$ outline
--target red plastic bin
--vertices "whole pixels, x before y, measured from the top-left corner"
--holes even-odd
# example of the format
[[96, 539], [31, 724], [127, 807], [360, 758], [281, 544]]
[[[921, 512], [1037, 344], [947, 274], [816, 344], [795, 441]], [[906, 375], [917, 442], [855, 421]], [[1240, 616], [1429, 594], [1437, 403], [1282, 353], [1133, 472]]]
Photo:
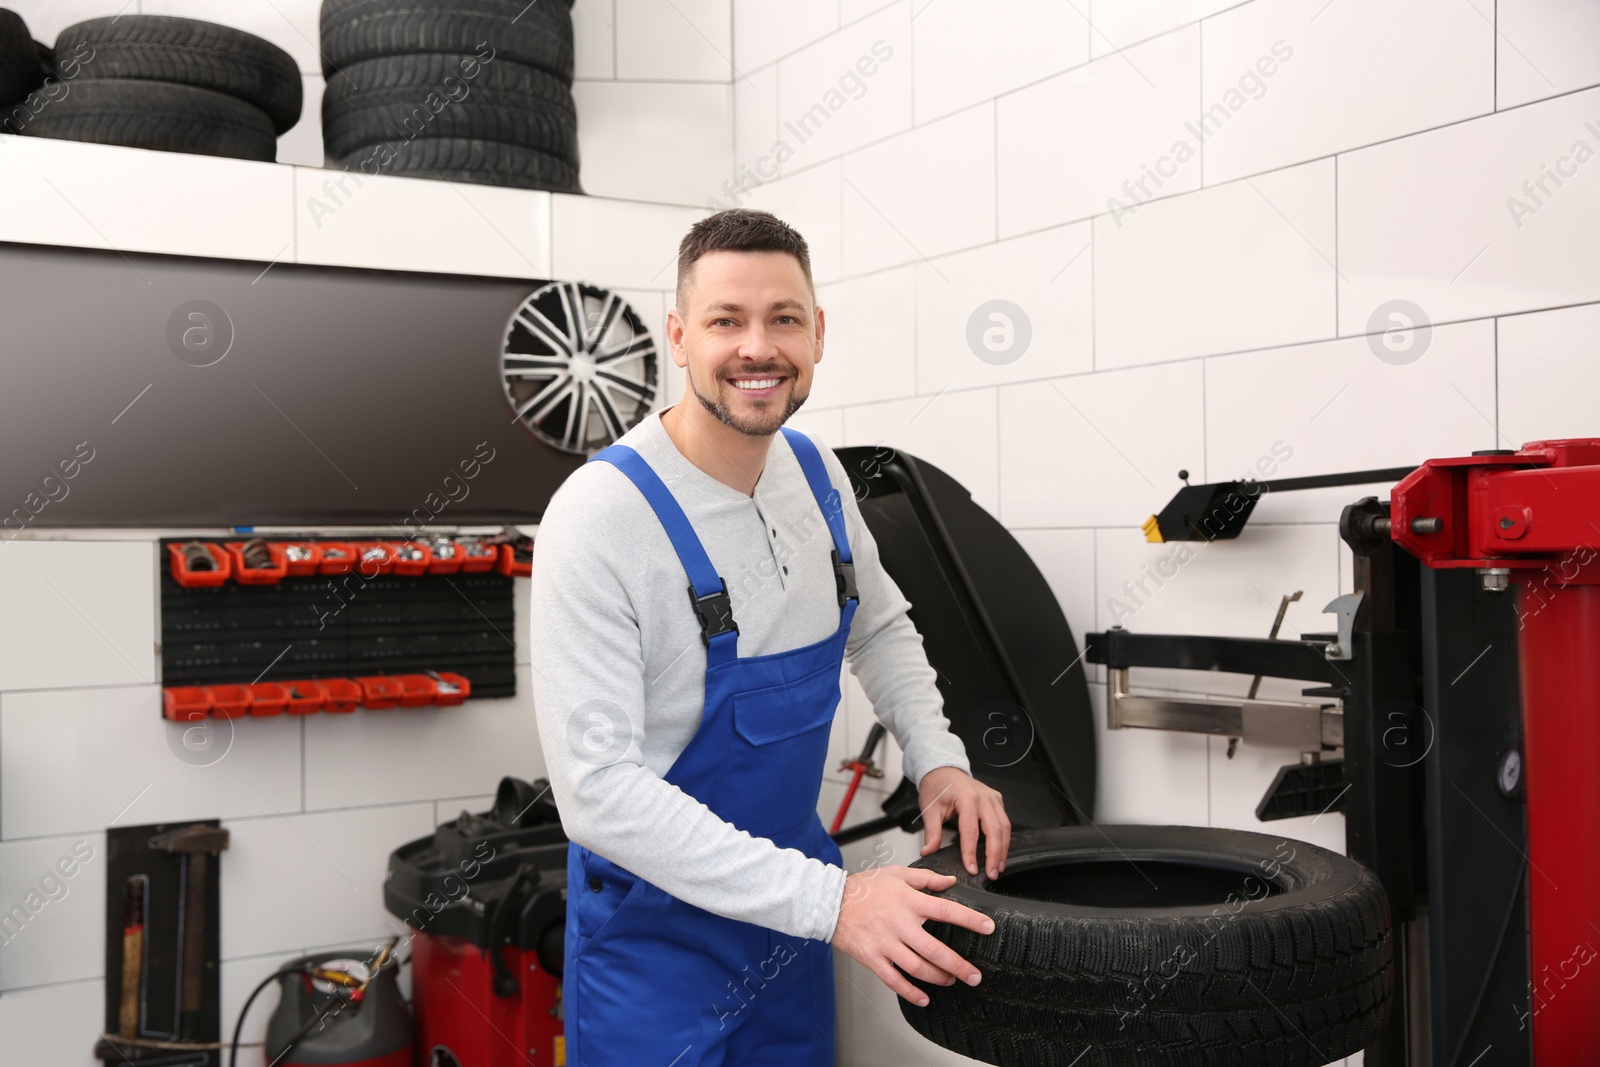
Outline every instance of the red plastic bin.
[[[453, 574], [459, 572], [461, 568], [465, 546], [462, 542], [446, 537], [439, 537], [429, 546], [434, 550], [428, 566], [428, 574]], [[450, 555], [446, 557], [440, 556], [440, 542], [449, 549]]]
[[333, 713], [351, 713], [361, 704], [363, 694], [362, 687], [352, 680], [340, 678], [338, 679], [325, 679], [320, 682], [326, 694], [324, 710]]
[[499, 545], [499, 558], [498, 569], [502, 574], [514, 577], [531, 577], [532, 566], [531, 561], [518, 561], [515, 556], [515, 551], [511, 545], [503, 543]]
[[282, 683], [268, 682], [256, 682], [247, 686], [250, 694], [250, 714], [255, 717], [268, 717], [283, 714], [289, 702], [289, 694], [287, 689]]
[[[317, 542], [283, 542], [284, 558], [288, 576], [306, 576], [316, 574], [320, 565], [322, 550]], [[291, 554], [296, 550], [300, 550], [304, 558], [298, 559], [291, 558]]]
[[[349, 542], [355, 554], [355, 572], [365, 579], [370, 579], [382, 574], [393, 573], [394, 563], [394, 542], [372, 541]], [[369, 554], [381, 552], [381, 556], [375, 554], [370, 560], [365, 557]]]
[[356, 559], [356, 552], [350, 543], [336, 541], [317, 542], [319, 554], [317, 573], [325, 575], [343, 574], [351, 571]]
[[458, 541], [458, 551], [462, 560], [460, 568], [462, 573], [484, 573], [495, 569], [500, 559], [500, 546], [474, 541], [463, 543]]
[[438, 685], [433, 678], [425, 674], [406, 674], [393, 677], [402, 690], [399, 700], [400, 706], [407, 707], [429, 706], [435, 703], [438, 692]]
[[288, 571], [283, 543], [268, 542], [267, 547], [273, 566], [261, 568], [246, 567], [242, 549], [247, 542], [236, 541], [225, 544], [232, 559], [233, 579], [242, 584], [255, 585], [276, 584], [286, 576]]
[[394, 544], [393, 549], [394, 556], [393, 573], [401, 575], [413, 576], [426, 573], [433, 559], [432, 547], [420, 541], [408, 541]]
[[[438, 689], [434, 702], [438, 706], [454, 706], [460, 704], [471, 695], [471, 682], [463, 676], [450, 672], [429, 672], [435, 681]], [[457, 691], [453, 693], [445, 691], [447, 686], [454, 686]]]
[[167, 720], [179, 722], [193, 722], [208, 716], [212, 708], [211, 691], [206, 687], [189, 686], [164, 688], [163, 693], [164, 716]]
[[354, 679], [362, 691], [361, 705], [370, 709], [392, 708], [399, 705], [404, 686], [393, 676], [365, 676]]
[[327, 700], [327, 690], [322, 682], [308, 680], [300, 680], [282, 683], [288, 694], [286, 710], [291, 715], [313, 714], [322, 710]]
[[249, 687], [244, 685], [217, 685], [208, 687], [211, 695], [214, 716], [221, 718], [239, 718], [248, 714], [250, 709], [251, 695]]
[[210, 571], [189, 571], [180, 543], [169, 543], [167, 547], [169, 553], [172, 577], [181, 587], [190, 588], [217, 587], [228, 581], [232, 573], [232, 562], [230, 554], [215, 542], [203, 542], [217, 565], [217, 569]]

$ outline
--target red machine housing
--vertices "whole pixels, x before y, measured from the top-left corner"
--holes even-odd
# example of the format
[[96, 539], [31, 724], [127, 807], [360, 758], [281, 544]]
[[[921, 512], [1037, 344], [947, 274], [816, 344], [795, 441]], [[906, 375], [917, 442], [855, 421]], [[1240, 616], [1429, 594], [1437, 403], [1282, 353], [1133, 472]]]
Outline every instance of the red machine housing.
[[419, 1065], [426, 1067], [560, 1067], [565, 1061], [561, 984], [565, 930], [567, 842], [546, 781], [502, 780], [491, 811], [475, 814], [467, 812], [392, 852], [384, 891], [385, 907], [411, 929], [412, 1005]]
[[1504, 588], [1518, 599], [1524, 730], [1523, 771], [1527, 803], [1534, 1059], [1540, 1066], [1592, 1063], [1600, 1046], [1600, 966], [1595, 966], [1600, 938], [1600, 794], [1594, 765], [1600, 752], [1600, 438], [1534, 442], [1517, 451], [1429, 461], [1398, 484], [1391, 494], [1391, 535], [1396, 542], [1432, 568], [1480, 568], [1488, 588]]
[[538, 950], [500, 949], [505, 966], [519, 978], [517, 990], [510, 998], [496, 995], [489, 951], [460, 938], [419, 933], [412, 939], [413, 1009], [417, 1027], [417, 1043], [425, 1065], [447, 1067], [525, 1067], [529, 1064], [565, 1065], [560, 978], [540, 963]]

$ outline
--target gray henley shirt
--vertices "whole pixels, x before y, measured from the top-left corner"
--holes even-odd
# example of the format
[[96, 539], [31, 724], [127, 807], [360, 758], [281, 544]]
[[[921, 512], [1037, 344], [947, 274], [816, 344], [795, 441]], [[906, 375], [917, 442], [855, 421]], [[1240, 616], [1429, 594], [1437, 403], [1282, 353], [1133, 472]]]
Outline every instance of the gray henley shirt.
[[[587, 463], [571, 475], [554, 495], [537, 530], [531, 585], [531, 648], [535, 713], [553, 793], [569, 838], [695, 907], [794, 936], [832, 940], [847, 871], [734, 827], [663, 777], [699, 728], [704, 708], [705, 648], [688, 598], [688, 578], [661, 524], [638, 489], [611, 463]], [[827, 638], [840, 623], [828, 528], [787, 439], [775, 434], [753, 497], [712, 478], [680, 453], [655, 412], [619, 439], [636, 450], [672, 491], [729, 590], [741, 658], [782, 652]], [[948, 730], [935, 680], [903, 595], [883, 569], [840, 461], [819, 443], [831, 482], [841, 492], [860, 600], [846, 644], [847, 660], [878, 716], [903, 751], [903, 772], [915, 783], [937, 766], [971, 770], [961, 741]]]

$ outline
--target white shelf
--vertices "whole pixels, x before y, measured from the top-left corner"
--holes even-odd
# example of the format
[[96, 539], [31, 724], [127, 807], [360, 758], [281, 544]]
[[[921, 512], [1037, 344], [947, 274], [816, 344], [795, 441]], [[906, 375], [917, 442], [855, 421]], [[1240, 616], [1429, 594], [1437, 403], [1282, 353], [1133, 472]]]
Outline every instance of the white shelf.
[[13, 135], [0, 135], [0, 193], [9, 209], [0, 215], [0, 241], [255, 260], [540, 279], [560, 277], [604, 286], [663, 291], [673, 288], [677, 242], [703, 209], [478, 185], [453, 181], [379, 175]]

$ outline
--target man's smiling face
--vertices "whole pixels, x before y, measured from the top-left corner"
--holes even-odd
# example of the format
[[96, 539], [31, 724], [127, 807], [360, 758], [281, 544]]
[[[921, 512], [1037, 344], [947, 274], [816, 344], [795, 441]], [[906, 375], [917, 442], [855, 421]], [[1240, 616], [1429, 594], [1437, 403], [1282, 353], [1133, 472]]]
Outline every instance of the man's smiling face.
[[668, 323], [674, 361], [686, 370], [689, 388], [704, 408], [729, 427], [749, 436], [771, 436], [802, 406], [810, 392], [815, 363], [820, 360], [824, 321], [799, 262], [786, 252], [741, 252], [718, 250], [700, 256], [683, 291], [683, 306], [672, 311], [681, 320], [681, 337], [675, 323]]

